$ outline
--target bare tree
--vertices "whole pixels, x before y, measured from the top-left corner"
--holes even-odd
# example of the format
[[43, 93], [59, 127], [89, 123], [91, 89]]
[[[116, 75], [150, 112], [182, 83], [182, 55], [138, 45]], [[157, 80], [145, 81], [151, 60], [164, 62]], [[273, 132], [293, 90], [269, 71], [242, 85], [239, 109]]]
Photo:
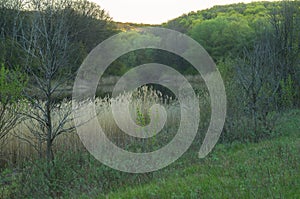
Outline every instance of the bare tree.
[[81, 22], [92, 20], [93, 21], [91, 29], [97, 27], [98, 32], [93, 37], [98, 36], [102, 37], [100, 29], [104, 32], [110, 19], [106, 13], [98, 6], [85, 0], [31, 0], [26, 9], [33, 10], [28, 18], [29, 24], [23, 28], [22, 40], [22, 44], [28, 55], [26, 61], [27, 71], [32, 79], [26, 94], [31, 104], [31, 108], [25, 114], [28, 119], [26, 125], [31, 133], [29, 137], [24, 136], [20, 137], [34, 146], [42, 158], [43, 154], [43, 146], [45, 142], [46, 147], [45, 154], [49, 163], [54, 157], [52, 146], [56, 138], [62, 134], [73, 131], [74, 127], [71, 116], [72, 110], [71, 103], [66, 101], [60, 101], [66, 96], [65, 87], [75, 76], [74, 64], [78, 62], [74, 56], [76, 50], [76, 38], [80, 38], [81, 31], [87, 32], [88, 24], [82, 25], [78, 25], [76, 17], [80, 16], [87, 17], [85, 20], [81, 19]]
[[238, 60], [236, 64], [237, 80], [241, 86], [242, 90], [242, 94], [238, 96], [241, 102], [245, 104], [245, 113], [251, 115], [253, 128], [253, 132], [256, 139], [259, 137], [258, 134], [261, 130], [259, 127], [269, 128], [267, 120], [268, 115], [271, 111], [276, 110], [276, 102], [277, 92], [280, 86], [281, 72], [277, 67], [275, 67], [278, 60], [274, 52], [273, 46], [271, 40], [266, 38], [260, 41], [251, 49], [245, 49], [243, 57]]
[[280, 7], [273, 10], [270, 14], [270, 25], [265, 31], [257, 40], [257, 42], [253, 48], [244, 50], [244, 55], [238, 62], [236, 67], [237, 71], [238, 82], [241, 84], [245, 98], [243, 102], [246, 102], [246, 110], [251, 116], [253, 124], [253, 130], [255, 135], [262, 131], [259, 127], [269, 128], [267, 119], [270, 112], [275, 110], [277, 111], [291, 107], [285, 107], [289, 104], [297, 103], [294, 98], [294, 94], [299, 86], [299, 73], [300, 33], [299, 24], [300, 20], [299, 16], [300, 12], [297, 5], [299, 5], [299, 1], [293, 1], [285, 0], [280, 3]]
[[20, 136], [34, 146], [42, 157], [42, 144], [46, 144], [45, 155], [49, 163], [54, 159], [53, 148], [53, 144], [55, 139], [61, 134], [72, 131], [74, 127], [71, 120], [71, 106], [61, 107], [63, 103], [55, 100], [63, 95], [63, 89], [66, 84], [73, 76], [68, 68], [71, 63], [69, 56], [71, 45], [69, 41], [69, 33], [68, 15], [67, 8], [72, 5], [70, 0], [32, 0], [29, 6], [34, 12], [30, 19], [29, 28], [23, 31], [23, 46], [26, 50], [28, 54], [26, 64], [29, 75], [32, 79], [26, 94], [32, 106], [24, 115], [28, 117], [27, 126], [35, 139], [27, 139], [24, 135]]
[[[282, 77], [281, 81], [283, 85], [288, 84], [290, 81], [293, 85], [292, 86], [296, 88], [300, 86], [300, 78], [299, 80], [300, 72], [300, 12], [299, 8], [300, 4], [299, 0], [292, 1], [288, 0], [285, 0], [280, 3], [280, 8], [275, 8], [269, 13], [270, 19], [270, 23], [273, 30], [273, 42], [275, 46], [274, 51], [279, 61], [274, 65], [281, 71]], [[282, 99], [286, 98], [284, 88], [280, 87], [278, 94]], [[293, 99], [289, 99], [295, 104], [299, 103], [297, 96]], [[300, 92], [294, 94], [297, 94], [300, 96]], [[284, 106], [284, 103], [281, 103], [281, 106]]]

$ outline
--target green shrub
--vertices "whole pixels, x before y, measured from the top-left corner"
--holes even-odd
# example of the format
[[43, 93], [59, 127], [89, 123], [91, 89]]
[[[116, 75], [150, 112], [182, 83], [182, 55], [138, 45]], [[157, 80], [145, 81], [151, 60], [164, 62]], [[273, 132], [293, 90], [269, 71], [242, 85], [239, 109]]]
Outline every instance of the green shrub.
[[[2, 63], [0, 66], [0, 149], [3, 144], [3, 140], [10, 131], [17, 125], [20, 120], [21, 116], [19, 112], [21, 108], [24, 108], [21, 102], [23, 97], [22, 92], [26, 84], [27, 80], [26, 76], [19, 71], [21, 70], [15, 70], [15, 71], [7, 69]], [[1, 152], [0, 157], [1, 159]]]

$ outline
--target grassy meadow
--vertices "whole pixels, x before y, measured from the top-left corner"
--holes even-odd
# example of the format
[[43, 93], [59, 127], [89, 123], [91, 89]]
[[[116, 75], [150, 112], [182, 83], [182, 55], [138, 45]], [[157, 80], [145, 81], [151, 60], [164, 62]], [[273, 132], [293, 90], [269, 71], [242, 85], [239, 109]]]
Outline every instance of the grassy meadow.
[[[255, 143], [245, 143], [237, 142], [218, 144], [210, 155], [203, 159], [198, 159], [197, 154], [200, 144], [196, 139], [191, 147], [178, 161], [163, 169], [152, 173], [138, 174], [130, 174], [114, 170], [100, 163], [96, 160], [83, 149], [76, 137], [63, 137], [65, 144], [65, 150], [58, 152], [55, 159], [55, 166], [48, 181], [43, 176], [46, 168], [43, 161], [29, 161], [23, 164], [22, 169], [4, 169], [1, 173], [1, 183], [0, 194], [1, 198], [40, 198], [46, 196], [64, 198], [297, 198], [300, 193], [298, 188], [300, 184], [300, 141], [299, 132], [300, 110], [288, 111], [279, 119], [275, 128], [278, 135], [272, 138]], [[77, 147], [78, 152], [74, 151]]]

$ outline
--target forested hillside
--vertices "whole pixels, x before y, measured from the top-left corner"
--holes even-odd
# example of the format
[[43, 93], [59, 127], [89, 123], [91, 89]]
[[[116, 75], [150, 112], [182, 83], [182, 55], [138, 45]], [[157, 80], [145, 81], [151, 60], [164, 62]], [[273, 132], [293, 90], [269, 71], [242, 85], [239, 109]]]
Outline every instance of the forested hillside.
[[[222, 6], [216, 6], [210, 9], [189, 13], [163, 24], [163, 27], [169, 28], [180, 31], [190, 36], [201, 44], [209, 53], [216, 62], [220, 71], [222, 72], [228, 91], [229, 97], [231, 88], [242, 89], [238, 92], [244, 93], [251, 102], [252, 112], [258, 110], [264, 112], [262, 119], [268, 114], [267, 107], [272, 106], [271, 110], [280, 109], [286, 106], [299, 106], [300, 70], [299, 62], [300, 50], [300, 6], [299, 1], [285, 1], [281, 2], [257, 2], [246, 4], [241, 3], [237, 4]], [[236, 95], [234, 91], [232, 94]]]
[[254, 44], [260, 42], [264, 37], [268, 37], [273, 42], [277, 43], [281, 42], [281, 45], [291, 46], [292, 43], [295, 51], [297, 50], [299, 35], [299, 2], [292, 2], [287, 3], [275, 2], [257, 2], [246, 4], [242, 3], [222, 6], [216, 6], [210, 9], [196, 12], [192, 12], [163, 24], [163, 27], [174, 29], [187, 34], [191, 36], [201, 44], [210, 54], [216, 61], [220, 61], [231, 56], [235, 57], [241, 54], [244, 49], [253, 47]]

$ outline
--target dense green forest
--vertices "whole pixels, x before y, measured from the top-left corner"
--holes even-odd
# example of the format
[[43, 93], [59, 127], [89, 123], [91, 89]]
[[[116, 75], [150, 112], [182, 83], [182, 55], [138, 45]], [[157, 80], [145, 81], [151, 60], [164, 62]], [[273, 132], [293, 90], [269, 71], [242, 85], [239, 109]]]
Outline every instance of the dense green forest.
[[[289, 197], [294, 198], [299, 197], [299, 153], [300, 63], [300, 1], [255, 2], [247, 4], [242, 3], [222, 6], [215, 6], [209, 9], [188, 13], [160, 25], [125, 23], [115, 22], [102, 7], [87, 0], [31, 0], [27, 1], [15, 0], [0, 0], [0, 198], [84, 198], [123, 198], [165, 198], [200, 198], [203, 194], [207, 197], [260, 198], [256, 193], [258, 189], [262, 197], [280, 198]], [[203, 46], [215, 62], [225, 84], [227, 99], [227, 117], [217, 148], [208, 158], [200, 161], [194, 157], [196, 151], [203, 141], [201, 133], [207, 130], [211, 115], [209, 93], [197, 71], [189, 62], [173, 53], [150, 48], [126, 53], [113, 62], [105, 72], [100, 82], [114, 83], [130, 69], [145, 63], [160, 63], [172, 67], [185, 76], [191, 82], [199, 100], [201, 116], [198, 135], [191, 148], [178, 162], [158, 172], [141, 174], [129, 174], [113, 170], [94, 159], [82, 145], [75, 131], [72, 115], [71, 91], [78, 69], [91, 51], [101, 42], [121, 32], [127, 32], [126, 36], [118, 42], [118, 48], [124, 49], [133, 44], [128, 42], [128, 38], [135, 38], [135, 44], [150, 39], [154, 42], [161, 42], [160, 38], [139, 30], [144, 27], [159, 27], [171, 29], [186, 34]], [[142, 126], [149, 124], [149, 113], [146, 109], [153, 103], [159, 102], [166, 106], [171, 116], [161, 134], [149, 141], [139, 140], [132, 140], [124, 136], [113, 120], [109, 107], [111, 103], [110, 92], [99, 90], [95, 99], [97, 106], [99, 121], [103, 123], [111, 139], [125, 149], [129, 149], [135, 152], [154, 150], [169, 142], [178, 125], [180, 114], [176, 108], [178, 100], [170, 90], [159, 85], [149, 85], [138, 90], [131, 103], [134, 108], [135, 121]], [[201, 183], [202, 189], [198, 191], [197, 184], [190, 185], [198, 176], [197, 171], [203, 172], [212, 169]], [[210, 185], [220, 190], [221, 196], [208, 189]], [[266, 172], [257, 174], [256, 162]], [[160, 190], [156, 183], [164, 185], [166, 191]], [[181, 187], [175, 191], [177, 178]], [[268, 160], [269, 152], [276, 160]], [[264, 181], [272, 187], [264, 187]], [[254, 180], [259, 180], [259, 185], [255, 185]], [[124, 101], [128, 100], [127, 96], [122, 96]], [[241, 155], [247, 157], [249, 161], [244, 160]]]
[[[241, 3], [237, 4], [222, 6], [216, 6], [210, 9], [189, 13], [175, 19], [168, 21], [160, 26], [179, 31], [188, 35], [197, 41], [204, 47], [217, 63], [222, 63], [229, 59], [234, 59], [238, 57], [243, 57], [245, 49], [250, 50], [259, 42], [263, 41], [272, 43], [274, 50], [283, 50], [287, 51], [285, 57], [290, 56], [297, 58], [290, 53], [297, 53], [299, 36], [298, 14], [299, 10], [298, 2], [291, 2], [284, 5], [279, 2], [256, 2], [248, 4]], [[69, 31], [68, 40], [70, 47], [69, 59], [73, 60], [66, 68], [76, 71], [87, 54], [102, 41], [121, 31], [127, 31], [134, 30], [140, 27], [148, 27], [152, 25], [146, 24], [122, 23], [112, 21], [108, 14], [96, 4], [82, 1], [76, 5], [69, 5], [70, 8], [61, 9], [66, 14], [65, 27]], [[1, 45], [1, 63], [5, 63], [7, 67], [22, 66], [24, 63], [23, 56], [11, 56], [14, 55], [22, 55], [27, 50], [23, 48], [24, 42], [24, 30], [25, 26], [29, 27], [32, 19], [35, 13], [28, 11], [19, 11], [11, 5], [8, 2], [2, 4], [1, 14], [2, 18], [1, 25], [1, 34], [2, 40]], [[145, 50], [142, 52], [134, 52], [128, 55], [131, 59], [121, 58], [114, 63], [107, 73], [107, 75], [120, 75], [134, 66], [144, 62], [156, 61], [168, 64], [185, 74], [193, 74], [196, 72], [186, 63], [175, 56], [167, 52], [153, 52]], [[288, 65], [294, 65], [292, 62]]]

